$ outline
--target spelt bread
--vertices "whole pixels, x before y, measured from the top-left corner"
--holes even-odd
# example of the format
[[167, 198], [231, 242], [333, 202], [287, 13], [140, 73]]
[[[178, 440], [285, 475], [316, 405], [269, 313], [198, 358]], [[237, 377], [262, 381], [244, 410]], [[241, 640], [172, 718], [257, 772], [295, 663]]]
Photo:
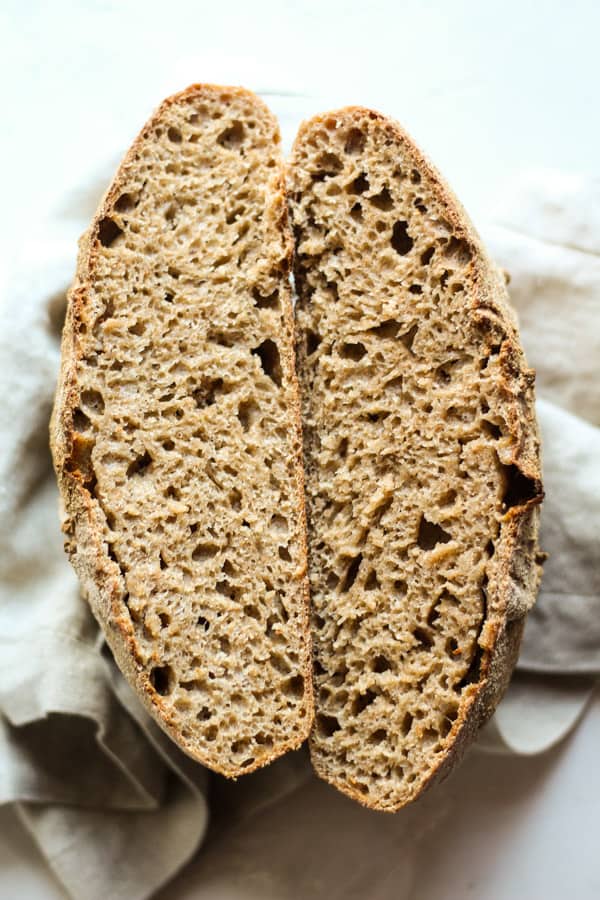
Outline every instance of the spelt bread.
[[62, 368], [51, 429], [54, 460], [65, 510], [66, 548], [118, 664], [158, 722], [187, 753], [214, 770], [233, 777], [255, 769], [306, 739], [312, 717], [306, 549], [298, 390], [294, 367], [290, 269], [292, 244], [287, 215], [278, 127], [260, 99], [241, 89], [196, 85], [164, 102], [131, 147], [81, 244], [77, 273], [70, 297], [62, 350]]
[[439, 176], [397, 124], [367, 109], [350, 108], [311, 119], [298, 133], [289, 170], [290, 203], [296, 240], [297, 351], [303, 410], [316, 699], [316, 718], [310, 748], [315, 772], [350, 796], [372, 808], [394, 812], [448, 771], [498, 701], [516, 660], [525, 614], [534, 601], [539, 575], [537, 539], [538, 509], [542, 496], [532, 370], [527, 367], [500, 273], [493, 267], [466, 215]]

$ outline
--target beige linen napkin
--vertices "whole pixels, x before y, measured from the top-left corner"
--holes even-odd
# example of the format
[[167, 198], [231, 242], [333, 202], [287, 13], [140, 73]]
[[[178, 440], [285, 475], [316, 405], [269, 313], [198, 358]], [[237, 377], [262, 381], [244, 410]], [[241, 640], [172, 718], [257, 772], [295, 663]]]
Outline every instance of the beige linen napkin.
[[[40, 240], [31, 234], [22, 258], [12, 261], [1, 295], [0, 326], [0, 802], [18, 804], [19, 814], [68, 892], [79, 900], [135, 900], [149, 896], [192, 856], [204, 838], [208, 820], [207, 773], [179, 752], [143, 711], [103, 649], [103, 643], [62, 552], [56, 494], [47, 446], [47, 425], [58, 364], [58, 342], [66, 288], [73, 272], [76, 238], [91, 216], [95, 199], [82, 192], [60, 216], [40, 227]], [[521, 318], [526, 351], [538, 371], [539, 412], [545, 444], [544, 467], [547, 495], [541, 540], [549, 554], [540, 599], [527, 627], [520, 670], [495, 718], [483, 732], [480, 746], [520, 753], [537, 753], [561, 739], [580, 715], [600, 668], [600, 577], [598, 569], [600, 524], [600, 242], [597, 218], [599, 183], [563, 176], [534, 174], [506, 195], [500, 224], [483, 233], [494, 256], [512, 274], [511, 295]], [[231, 853], [226, 859], [205, 848], [206, 893], [230, 880], [244, 897], [262, 896], [260, 883], [241, 882], [249, 867], [234, 853], [254, 814], [270, 805], [277, 834], [286, 828], [286, 796], [301, 791], [303, 818], [293, 826], [294, 841], [309, 837], [315, 847], [343, 800], [323, 786], [316, 787], [305, 754], [300, 751], [235, 784], [212, 778], [214, 829]], [[376, 897], [402, 896], [403, 877], [395, 856], [414, 839], [410, 814], [394, 829], [377, 825], [390, 820], [357, 808], [347, 821], [364, 834], [365, 849], [381, 874]], [[333, 856], [319, 877], [319, 889], [328, 889], [328, 877], [338, 877], [343, 863]], [[443, 796], [434, 792], [425, 801], [432, 820], [443, 812]], [[313, 792], [320, 798], [318, 823], [310, 815]], [[280, 870], [293, 878], [296, 853]]]

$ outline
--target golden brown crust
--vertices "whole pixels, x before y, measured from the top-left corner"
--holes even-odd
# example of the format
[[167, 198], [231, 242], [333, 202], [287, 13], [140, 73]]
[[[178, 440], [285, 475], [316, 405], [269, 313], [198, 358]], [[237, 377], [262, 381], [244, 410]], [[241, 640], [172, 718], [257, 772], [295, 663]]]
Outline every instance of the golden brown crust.
[[411, 164], [435, 186], [437, 198], [454, 233], [472, 249], [472, 315], [491, 347], [498, 347], [502, 378], [498, 387], [503, 399], [509, 433], [512, 437], [511, 450], [499, 456], [513, 482], [511, 504], [502, 522], [488, 586], [487, 613], [479, 639], [480, 657], [476, 680], [466, 688], [460, 716], [453, 725], [445, 752], [438, 757], [429, 778], [402, 802], [392, 806], [380, 804], [348, 783], [331, 777], [316, 754], [311, 754], [316, 774], [356, 801], [369, 808], [392, 812], [421, 795], [425, 789], [447, 776], [496, 707], [507, 686], [518, 655], [526, 614], [535, 601], [541, 574], [538, 542], [539, 505], [543, 499], [539, 435], [535, 412], [534, 386], [535, 374], [527, 365], [519, 339], [515, 314], [509, 305], [504, 278], [489, 258], [468, 216], [440, 175], [407, 134], [397, 123], [376, 112], [360, 107], [348, 107], [316, 116], [300, 127], [292, 153], [291, 170], [306, 135], [333, 120], [360, 128], [366, 116], [399, 144]]
[[[104, 536], [106, 520], [103, 510], [91, 491], [90, 474], [86, 469], [86, 441], [73, 430], [73, 413], [78, 404], [78, 383], [77, 368], [83, 354], [81, 335], [86, 332], [92, 317], [90, 289], [96, 264], [95, 242], [102, 219], [111, 213], [139, 151], [151, 130], [173, 104], [181, 104], [205, 94], [226, 91], [231, 95], [249, 98], [259, 109], [266, 110], [264, 104], [250, 92], [241, 88], [196, 84], [165, 100], [146, 124], [128, 151], [102, 201], [88, 230], [81, 238], [76, 275], [71, 289], [62, 341], [61, 367], [50, 428], [50, 442], [64, 510], [63, 530], [67, 536], [65, 546], [95, 616], [102, 627], [116, 661], [147, 709], [161, 726], [184, 751], [202, 763], [208, 763], [175, 726], [161, 697], [152, 686], [146, 670], [142, 665], [131, 620], [123, 611], [124, 583], [119, 566], [109, 555]], [[304, 722], [295, 739], [275, 745], [251, 765], [240, 768], [225, 764], [210, 767], [231, 778], [248, 773], [301, 744], [306, 738], [312, 724], [313, 706], [310, 655], [309, 598], [305, 563], [303, 577], [303, 629], [305, 649], [304, 667], [305, 683], [303, 702], [306, 710]], [[283, 302], [286, 330], [290, 338], [283, 361], [289, 377], [294, 400], [290, 413], [291, 425], [301, 447], [301, 425], [298, 389], [293, 351], [293, 315], [290, 289], [284, 276]], [[287, 270], [291, 265], [293, 246], [288, 222], [283, 169], [281, 164], [277, 187], [269, 212], [285, 239]], [[306, 561], [305, 515], [302, 465], [299, 453], [295, 460], [296, 506], [303, 536], [301, 554]]]

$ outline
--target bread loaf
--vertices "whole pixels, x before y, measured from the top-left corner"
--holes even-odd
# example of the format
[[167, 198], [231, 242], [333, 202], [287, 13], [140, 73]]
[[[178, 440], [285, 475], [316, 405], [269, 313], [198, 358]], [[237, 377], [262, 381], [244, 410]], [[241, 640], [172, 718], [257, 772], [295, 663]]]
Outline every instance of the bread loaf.
[[534, 411], [534, 373], [526, 364], [501, 275], [488, 258], [468, 218], [437, 173], [396, 123], [368, 109], [350, 108], [315, 117], [300, 128], [289, 168], [289, 192], [296, 247], [298, 370], [302, 393], [317, 715], [310, 745], [315, 772], [352, 797], [371, 808], [394, 811], [413, 799], [451, 767], [500, 698], [514, 665], [526, 612], [534, 601], [539, 577], [537, 527], [541, 488], [538, 435]]
[[62, 349], [62, 368], [51, 429], [54, 459], [65, 510], [66, 546], [92, 608], [120, 666], [150, 712], [187, 753], [214, 770], [232, 777], [253, 770], [306, 739], [312, 718], [305, 528], [298, 391], [293, 359], [293, 323], [289, 277], [292, 243], [289, 229], [277, 124], [262, 102], [246, 90], [197, 85], [165, 101], [134, 142], [81, 243], [77, 275], [71, 291]]

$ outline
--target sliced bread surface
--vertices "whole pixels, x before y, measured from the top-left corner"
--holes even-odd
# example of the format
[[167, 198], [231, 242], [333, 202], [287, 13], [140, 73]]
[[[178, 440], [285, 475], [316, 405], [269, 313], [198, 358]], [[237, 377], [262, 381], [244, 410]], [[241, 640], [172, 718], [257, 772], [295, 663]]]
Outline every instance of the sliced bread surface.
[[316, 712], [310, 750], [315, 771], [351, 797], [374, 809], [397, 811], [450, 769], [502, 694], [515, 662], [526, 612], [534, 601], [539, 577], [538, 507], [542, 494], [532, 371], [526, 365], [501, 275], [488, 258], [468, 218], [437, 173], [396, 123], [366, 108], [349, 108], [315, 117], [301, 127], [291, 157], [288, 186], [296, 246], [295, 273], [298, 370], [303, 406]]
[[70, 295], [62, 349], [62, 366], [51, 430], [54, 459], [65, 511], [66, 548], [120, 667], [158, 722], [187, 753], [212, 769], [234, 777], [257, 768], [306, 739], [312, 718], [305, 524], [298, 389], [294, 366], [290, 270], [292, 241], [288, 223], [279, 132], [273, 116], [257, 97], [242, 89], [198, 84], [166, 100], [144, 128], [125, 158], [81, 243], [77, 274]]

